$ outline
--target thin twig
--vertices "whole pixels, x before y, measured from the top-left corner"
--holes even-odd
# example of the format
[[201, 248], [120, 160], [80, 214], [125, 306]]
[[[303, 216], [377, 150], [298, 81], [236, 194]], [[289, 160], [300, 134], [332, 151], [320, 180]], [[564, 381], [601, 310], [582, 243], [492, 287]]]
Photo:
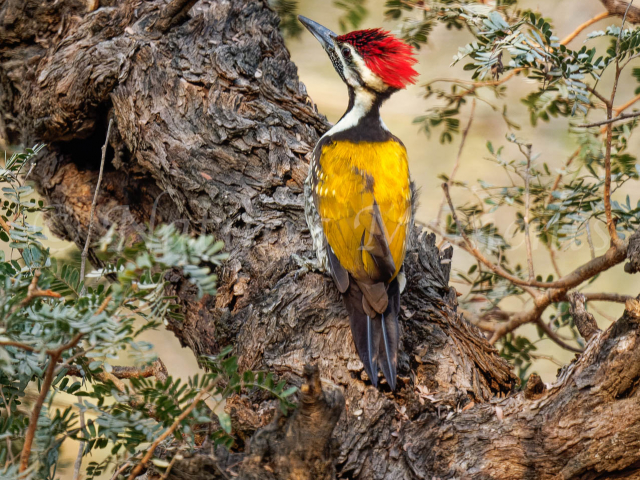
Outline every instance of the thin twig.
[[71, 368], [69, 369], [75, 368], [75, 366], [71, 366], [75, 361], [81, 357], [86, 356], [86, 354], [94, 349], [94, 347], [88, 347], [90, 348], [80, 350], [76, 353], [62, 362], [60, 362], [56, 370], [56, 375], [58, 375], [62, 370], [66, 368]]
[[594, 259], [595, 257], [595, 250], [592, 238], [591, 231], [589, 223], [587, 220], [586, 224], [586, 228], [587, 238], [590, 250], [591, 258]]
[[540, 318], [537, 318], [536, 324], [550, 339], [563, 348], [580, 354], [583, 350], [566, 343]]
[[112, 383], [120, 392], [124, 393], [126, 389], [125, 383], [118, 378], [110, 372], [107, 372], [103, 366], [103, 371], [95, 375], [101, 382], [106, 383]]
[[104, 312], [112, 298], [112, 296], [108, 295], [103, 301], [99, 307], [94, 313], [94, 315], [98, 315]]
[[25, 437], [23, 448], [21, 454], [21, 458], [19, 472], [24, 472], [28, 467], [32, 445], [34, 439], [38, 421], [41, 410], [52, 383], [54, 377], [55, 367], [58, 360], [59, 356], [52, 356], [47, 367], [45, 375], [41, 386], [41, 390], [32, 411], [29, 421], [29, 425]]
[[19, 473], [24, 472], [28, 467], [31, 451], [39, 417], [41, 410], [50, 388], [53, 380], [57, 363], [63, 352], [76, 346], [82, 337], [83, 333], [79, 333], [68, 343], [61, 346], [57, 349], [49, 352], [50, 360], [43, 380], [40, 393], [33, 407], [24, 441], [23, 448], [21, 454]]
[[640, 100], [640, 94], [638, 94], [624, 104], [618, 107], [614, 108], [614, 111], [617, 116], [621, 114], [621, 112], [625, 110], [631, 106], [639, 100]]
[[549, 305], [564, 300], [569, 289], [573, 288], [599, 273], [625, 260], [628, 248], [628, 238], [617, 246], [613, 246], [603, 255], [594, 259], [579, 267], [569, 274], [562, 277], [558, 282], [550, 282], [560, 287], [550, 287], [542, 294], [537, 292], [537, 296], [534, 300], [534, 306], [530, 310], [512, 315], [509, 321], [497, 326], [489, 342], [493, 344], [504, 335], [527, 323], [537, 322]]
[[[608, 122], [606, 133], [605, 158], [604, 160], [605, 166], [604, 193], [604, 206], [607, 226], [612, 243], [615, 244], [618, 237], [615, 224], [613, 220], [611, 201], [611, 160], [612, 138], [612, 124]], [[609, 104], [607, 107], [607, 118], [611, 120], [612, 110]], [[614, 86], [617, 82], [617, 79], [614, 83]]]
[[158, 445], [174, 432], [180, 424], [194, 409], [205, 395], [216, 385], [212, 383], [200, 391], [192, 401], [192, 402], [176, 419], [173, 424], [158, 437], [149, 447], [146, 453], [139, 464], [136, 465], [129, 476], [128, 480], [134, 480], [142, 471], [153, 455]]
[[5, 220], [0, 215], [0, 226], [4, 229], [7, 234], [10, 234], [11, 230], [11, 228]]
[[[109, 380], [113, 381], [113, 377], [117, 380], [128, 379], [133, 379], [155, 377], [160, 381], [166, 380], [168, 373], [164, 364], [160, 359], [156, 359], [153, 363], [144, 367], [126, 366], [111, 366], [112, 370], [108, 376], [101, 374], [96, 375], [100, 380], [105, 381]], [[66, 366], [66, 376], [82, 376], [82, 372], [80, 368], [74, 365]], [[114, 381], [115, 385], [119, 385], [119, 383]]]
[[[559, 173], [549, 193], [547, 200], [547, 204], [552, 203], [554, 199], [553, 194], [558, 188], [563, 177], [563, 173]], [[580, 152], [580, 148], [578, 148], [572, 154], [567, 161], [565, 165], [565, 169], [571, 165], [574, 159], [578, 156]]]
[[21, 303], [22, 308], [27, 305], [36, 298], [40, 297], [44, 297], [61, 298], [61, 294], [60, 294], [49, 289], [45, 290], [39, 289], [37, 284], [41, 275], [41, 270], [36, 270], [28, 287], [27, 294], [25, 298]]
[[606, 105], [604, 106], [610, 106], [610, 101], [608, 100], [593, 88], [591, 86], [587, 86], [586, 89], [600, 100]]
[[527, 255], [529, 279], [531, 283], [535, 278], [534, 268], [532, 254], [532, 249], [529, 224], [530, 220], [530, 180], [531, 158], [531, 152], [532, 146], [528, 144], [526, 147], [527, 151], [525, 155], [527, 160], [527, 165], [524, 179], [525, 181], [525, 213], [524, 217], [525, 235], [525, 242]]
[[[30, 345], [18, 342], [12, 341], [1, 341], [0, 346], [6, 347], [10, 346], [23, 349], [27, 351], [33, 352], [40, 351], [34, 347]], [[54, 350], [46, 350], [46, 353], [51, 356], [55, 354], [59, 350], [58, 349]], [[84, 334], [77, 334], [76, 337], [79, 336], [81, 337]]]
[[564, 363], [559, 361], [552, 356], [550, 355], [539, 354], [535, 354], [529, 353], [529, 354], [532, 358], [537, 359], [547, 360], [551, 362], [559, 367], [562, 367], [566, 365]]
[[604, 200], [605, 214], [612, 245], [618, 245], [620, 241], [616, 230], [616, 226], [612, 216], [611, 195], [611, 160], [612, 138], [612, 130], [613, 106], [621, 72], [618, 55], [620, 41], [624, 28], [625, 21], [633, 0], [630, 0], [625, 11], [616, 44], [615, 52], [616, 54], [616, 70], [610, 99], [607, 104], [607, 120], [609, 121], [606, 125], [606, 134], [605, 157], [604, 161], [605, 165]]
[[579, 127], [587, 128], [605, 125], [620, 121], [627, 119], [634, 118], [640, 116], [640, 112], [636, 112], [628, 114], [622, 114], [616, 117], [610, 118], [606, 120], [587, 124], [582, 124], [576, 126]]
[[[74, 469], [73, 480], [79, 480], [80, 476], [80, 471], [82, 464], [83, 456], [85, 445], [85, 441], [79, 441], [79, 447], [77, 457], [74, 465]], [[79, 416], [80, 428], [83, 432], [85, 428], [85, 422], [84, 409], [80, 408]], [[82, 404], [82, 398], [78, 396], [78, 401]]]
[[607, 320], [613, 323], [617, 320], [617, 319], [609, 315], [594, 305], [590, 305], [589, 309], [591, 309], [600, 315]]
[[[622, 112], [631, 106], [635, 103], [640, 100], [640, 93], [627, 102], [619, 107], [613, 109], [616, 117], [620, 116]], [[550, 203], [554, 201], [553, 192], [556, 191], [563, 177], [563, 173], [559, 173], [557, 177], [547, 199], [547, 203]], [[574, 159], [578, 156], [580, 152], [580, 148], [577, 148], [572, 154], [565, 165], [565, 168], [569, 167], [572, 163]], [[606, 120], [600, 131], [603, 135], [606, 131]], [[588, 124], [583, 126], [589, 126]]]
[[[607, 138], [604, 157], [604, 212], [607, 219], [607, 227], [609, 230], [609, 235], [611, 238], [611, 242], [615, 245], [618, 240], [618, 235], [611, 211], [611, 146], [613, 135], [611, 123], [607, 123]], [[607, 105], [607, 118], [611, 120], [611, 107]]]
[[562, 278], [562, 274], [558, 264], [555, 251], [553, 249], [552, 245], [549, 245], [548, 248], [549, 253], [552, 265], [556, 274], [557, 274], [558, 278]]
[[175, 454], [172, 458], [167, 468], [160, 478], [160, 480], [166, 480], [170, 472], [173, 467], [174, 463], [178, 460], [179, 456], [178, 454]]
[[15, 460], [15, 456], [13, 455], [11, 438], [8, 435], [6, 438], [6, 446], [7, 456], [4, 467], [6, 471], [10, 465], [14, 464]]
[[[443, 236], [446, 240], [468, 252], [493, 272], [518, 286], [525, 287], [534, 287], [544, 289], [568, 289], [573, 288], [596, 275], [625, 260], [628, 247], [628, 240], [623, 241], [617, 246], [613, 246], [602, 255], [583, 264], [570, 273], [555, 281], [549, 282], [530, 281], [524, 280], [509, 273], [498, 265], [494, 264], [483, 255], [470, 241], [465, 233], [461, 232], [464, 241], [459, 241], [443, 232], [433, 223], [426, 226], [435, 233]], [[454, 213], [453, 216], [459, 230], [461, 227]], [[536, 291], [531, 295], [536, 297], [541, 295]]]
[[[449, 189], [447, 183], [443, 183], [442, 186], [446, 198], [450, 208], [452, 217], [457, 227], [458, 231], [464, 240], [465, 250], [472, 254], [482, 263], [495, 273], [511, 281], [518, 284], [528, 293], [534, 298], [539, 295], [535, 290], [528, 287], [526, 282], [510, 274], [498, 265], [496, 265], [487, 259], [477, 248], [471, 241], [467, 235], [461, 223], [458, 218], [449, 193]], [[451, 241], [454, 239], [449, 239], [447, 240]], [[460, 243], [454, 241], [452, 243]]]
[[569, 43], [576, 37], [585, 29], [597, 22], [601, 20], [609, 17], [614, 15], [608, 12], [603, 12], [588, 20], [579, 26], [570, 34], [562, 40], [561, 45], [565, 45], [565, 46]]
[[14, 341], [0, 341], [0, 346], [5, 347], [14, 347], [22, 349], [27, 351], [34, 352], [38, 349], [29, 345]]
[[630, 0], [627, 5], [623, 17], [619, 33], [616, 42], [615, 54], [618, 55], [619, 51], [619, 46], [622, 34], [623, 34], [624, 26], [628, 13], [632, 5], [634, 0]]
[[583, 292], [584, 297], [588, 302], [597, 301], [609, 302], [618, 303], [625, 303], [629, 300], [635, 298], [633, 296], [614, 293], [602, 292]]
[[34, 169], [36, 165], [35, 159], [31, 161], [31, 165], [26, 175], [25, 175], [23, 180], [26, 182]]
[[131, 464], [131, 460], [127, 460], [122, 466], [115, 471], [113, 476], [112, 476], [111, 480], [116, 480], [118, 476], [124, 472]]
[[[475, 110], [476, 106], [476, 99], [474, 98], [472, 102], [471, 109], [468, 122], [463, 132], [457, 156], [455, 162], [454, 166], [447, 182], [450, 187], [453, 183], [454, 179], [460, 164], [461, 157], [465, 144], [466, 140], [472, 124], [474, 117]], [[446, 201], [446, 197], [443, 195], [438, 212], [436, 223], [440, 226], [442, 215]]]
[[637, 58], [640, 57], [640, 54], [636, 53], [637, 54], [632, 55], [627, 58], [625, 62], [620, 68], [622, 70], [632, 61]]
[[[5, 463], [5, 470], [10, 465], [14, 464], [15, 458], [12, 452], [11, 444], [11, 440], [10, 436], [6, 436], [7, 450], [7, 457]], [[0, 388], [0, 396], [2, 399], [5, 407], [5, 411], [9, 414], [11, 412], [10, 405], [13, 401], [13, 394], [10, 398], [10, 401], [7, 401], [2, 388]]]
[[[85, 275], [85, 269], [93, 226], [94, 215], [97, 203], [101, 183], [102, 179], [106, 155], [113, 121], [112, 117], [109, 121], [106, 136], [105, 142], [102, 148], [102, 152], [101, 161], [98, 178], [90, 211], [90, 215], [86, 241], [81, 256], [80, 278], [84, 283]], [[80, 295], [84, 295], [86, 288], [83, 283], [83, 286]]]

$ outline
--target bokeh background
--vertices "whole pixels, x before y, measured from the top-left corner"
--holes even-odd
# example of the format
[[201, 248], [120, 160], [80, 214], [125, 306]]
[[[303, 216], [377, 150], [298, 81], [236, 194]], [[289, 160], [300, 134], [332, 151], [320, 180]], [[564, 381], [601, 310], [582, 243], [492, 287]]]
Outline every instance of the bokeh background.
[[[462, 70], [463, 63], [450, 68], [453, 55], [472, 38], [466, 30], [449, 30], [439, 25], [418, 53], [420, 77], [417, 84], [395, 94], [382, 108], [382, 115], [388, 128], [403, 141], [409, 152], [411, 174], [420, 191], [420, 203], [416, 220], [427, 224], [436, 218], [443, 197], [438, 174], [450, 174], [460, 146], [460, 134], [450, 144], [440, 145], [438, 130], [429, 138], [413, 120], [439, 101], [435, 98], [424, 99], [424, 83], [436, 77], [469, 78], [469, 73]], [[304, 30], [299, 38], [287, 39], [287, 44], [310, 96], [331, 122], [336, 122], [345, 110], [347, 103], [347, 90], [316, 40]], [[552, 168], [560, 169], [577, 146], [568, 133], [568, 121], [561, 117], [532, 128], [528, 111], [519, 99], [537, 88], [525, 78], [517, 77], [508, 82], [507, 102], [510, 116], [521, 128], [515, 134], [533, 143], [533, 152], [540, 154], [537, 163], [545, 162]], [[487, 160], [486, 141], [490, 140], [495, 145], [506, 145], [505, 135], [511, 132], [499, 113], [486, 103], [478, 101], [475, 117], [461, 157], [457, 180], [476, 183], [479, 178], [496, 185], [505, 181], [503, 170]], [[522, 0], [520, 6], [536, 10], [553, 19], [555, 31], [562, 39], [579, 25], [604, 10], [599, 0]], [[145, 340], [154, 344], [172, 375], [185, 378], [197, 372], [199, 368], [191, 350], [183, 349], [169, 331], [146, 332]], [[538, 353], [552, 357], [554, 361], [542, 359], [535, 362], [530, 371], [539, 373], [545, 382], [553, 382], [559, 365], [571, 360], [575, 354], [562, 350], [549, 340], [536, 342]], [[299, 0], [299, 13], [317, 21], [335, 31], [340, 32], [338, 19], [342, 13], [330, 0]], [[638, 295], [640, 281], [624, 274], [620, 265], [601, 275], [596, 287], [590, 289]], [[581, 246], [571, 245], [558, 258], [560, 268], [565, 274], [590, 258], [589, 247], [584, 241]], [[384, 20], [384, 0], [369, 0], [366, 5], [370, 13], [360, 28], [381, 27], [394, 31], [398, 24]], [[78, 248], [45, 232], [49, 238], [48, 245], [56, 257], [78, 258]], [[547, 251], [533, 239], [536, 272], [546, 277], [552, 270]], [[620, 83], [616, 104], [621, 104], [633, 96], [637, 84], [628, 71]], [[596, 254], [602, 254], [608, 247], [608, 237], [604, 225], [592, 224]], [[593, 25], [575, 39], [571, 44], [574, 49], [584, 42], [587, 32], [620, 23], [619, 19], [610, 18]], [[457, 249], [453, 258], [453, 270], [467, 271], [473, 260], [465, 253]], [[515, 221], [515, 214], [501, 209], [498, 217], [492, 219], [504, 232]], [[515, 237], [512, 259], [526, 264], [525, 249], [521, 238]], [[67, 467], [71, 465], [77, 453], [77, 446], [67, 441], [62, 453]], [[616, 319], [624, 307], [614, 304], [598, 304], [601, 310]], [[617, 192], [615, 198], [623, 198], [628, 193], [640, 197], [638, 187], [630, 185], [627, 189]], [[462, 204], [467, 194], [455, 188], [452, 192], [454, 203]], [[526, 326], [519, 331], [534, 339], [538, 337], [534, 327]], [[492, 91], [481, 92], [483, 99], [490, 103], [498, 103]], [[468, 104], [461, 116], [461, 130], [467, 123], [470, 109]], [[63, 468], [57, 475], [62, 479], [71, 478], [70, 468]], [[602, 91], [606, 92], [611, 80], [607, 76], [601, 81]], [[606, 328], [610, 321], [596, 313], [601, 327]], [[60, 407], [76, 399], [59, 397]], [[521, 303], [504, 306], [514, 310], [525, 308]], [[639, 145], [637, 137], [629, 149], [636, 152]], [[516, 151], [506, 149], [517, 159]], [[36, 223], [44, 224], [40, 217]]]

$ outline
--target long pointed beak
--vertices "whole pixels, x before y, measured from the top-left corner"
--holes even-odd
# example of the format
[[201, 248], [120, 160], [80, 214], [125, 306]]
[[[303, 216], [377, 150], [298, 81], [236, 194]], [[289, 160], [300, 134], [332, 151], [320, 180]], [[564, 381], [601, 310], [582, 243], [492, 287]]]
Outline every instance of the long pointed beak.
[[329, 29], [310, 19], [300, 15], [297, 16], [299, 20], [314, 36], [320, 43], [326, 51], [333, 51], [337, 34]]

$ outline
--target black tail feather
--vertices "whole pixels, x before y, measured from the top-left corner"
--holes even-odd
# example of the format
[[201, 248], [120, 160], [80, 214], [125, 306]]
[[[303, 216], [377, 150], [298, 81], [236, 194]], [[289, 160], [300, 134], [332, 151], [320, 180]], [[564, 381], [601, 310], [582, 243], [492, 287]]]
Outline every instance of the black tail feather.
[[[375, 317], [372, 321], [371, 316], [367, 315], [366, 320], [366, 335], [368, 358], [364, 357], [360, 355], [362, 362], [368, 364], [366, 370], [374, 386], [377, 387], [377, 372], [376, 357], [373, 338], [374, 337], [373, 324]], [[353, 327], [352, 329], [352, 336], [353, 334]]]
[[[381, 357], [381, 367], [385, 376], [392, 390], [395, 390], [397, 354], [397, 349], [392, 346], [391, 340], [392, 332], [388, 332], [386, 322], [389, 317], [385, 318], [382, 314], [380, 324], [381, 326], [383, 342], [379, 349], [379, 353]], [[389, 322], [395, 324], [397, 330], [397, 322]]]
[[349, 313], [352, 335], [358, 353], [366, 371], [373, 385], [377, 388], [378, 380], [378, 369], [381, 368], [388, 383], [392, 390], [395, 390], [396, 382], [397, 355], [399, 339], [398, 317], [400, 304], [400, 295], [398, 282], [394, 279], [388, 287], [387, 293], [389, 297], [389, 302], [384, 314], [371, 317], [366, 314], [362, 306], [362, 294], [355, 282], [351, 282], [350, 288], [344, 295], [344, 300]]

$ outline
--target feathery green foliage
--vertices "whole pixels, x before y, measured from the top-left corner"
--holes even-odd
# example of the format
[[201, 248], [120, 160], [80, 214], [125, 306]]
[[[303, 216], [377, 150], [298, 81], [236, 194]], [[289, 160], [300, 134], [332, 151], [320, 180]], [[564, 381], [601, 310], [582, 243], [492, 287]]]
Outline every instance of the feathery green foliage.
[[366, 0], [334, 0], [334, 5], [344, 12], [339, 18], [339, 24], [342, 32], [346, 32], [357, 29], [359, 28], [368, 15], [368, 11], [366, 7]]
[[297, 18], [297, 0], [269, 0], [270, 7], [277, 13], [280, 18], [280, 30], [285, 37], [290, 37], [295, 38], [299, 37], [303, 30], [303, 29]]
[[[208, 372], [191, 378], [185, 383], [164, 374], [159, 378], [136, 378], [127, 383], [117, 380], [118, 361], [126, 356], [133, 357], [141, 371], [157, 360], [153, 347], [139, 340], [140, 332], [159, 326], [169, 318], [179, 321], [182, 317], [174, 298], [166, 294], [168, 272], [179, 271], [196, 288], [199, 296], [216, 294], [216, 277], [212, 269], [224, 262], [223, 244], [209, 235], [191, 237], [179, 233], [173, 225], [164, 225], [143, 235], [140, 241], [131, 245], [112, 228], [98, 245], [105, 267], [88, 274], [86, 289], [77, 267], [54, 260], [44, 246], [42, 232], [27, 222], [26, 214], [45, 207], [26, 199], [32, 188], [21, 184], [20, 174], [43, 146], [10, 157], [0, 172], [0, 180], [9, 199], [3, 206], [2, 217], [11, 230], [1, 238], [22, 255], [22, 260], [0, 260], [0, 399], [3, 411], [0, 422], [0, 476], [5, 479], [54, 479], [58, 468], [60, 446], [70, 438], [84, 442], [84, 457], [97, 449], [109, 449], [110, 455], [101, 463], [86, 463], [86, 478], [92, 478], [113, 467], [127, 455], [130, 460], [140, 459], [146, 450], [143, 445], [153, 441], [173, 424], [204, 389], [218, 406], [232, 394], [249, 389], [263, 389], [276, 397], [284, 411], [291, 406], [288, 399], [295, 389], [285, 389], [284, 382], [276, 383], [271, 374], [248, 372], [241, 373], [229, 347], [216, 356], [201, 359]], [[182, 449], [194, 448], [196, 433], [210, 437], [214, 443], [229, 447], [234, 443], [229, 416], [220, 408], [210, 409], [201, 401], [179, 424], [173, 434], [173, 441]], [[32, 445], [24, 440], [33, 420], [28, 412], [41, 405]], [[60, 410], [55, 401], [61, 395], [72, 395], [78, 399], [73, 406]], [[40, 391], [51, 378], [51, 387], [43, 393], [42, 402], [27, 399], [27, 389]], [[28, 469], [20, 474], [20, 455], [27, 450]], [[79, 422], [80, 410], [91, 417], [82, 428]]]

